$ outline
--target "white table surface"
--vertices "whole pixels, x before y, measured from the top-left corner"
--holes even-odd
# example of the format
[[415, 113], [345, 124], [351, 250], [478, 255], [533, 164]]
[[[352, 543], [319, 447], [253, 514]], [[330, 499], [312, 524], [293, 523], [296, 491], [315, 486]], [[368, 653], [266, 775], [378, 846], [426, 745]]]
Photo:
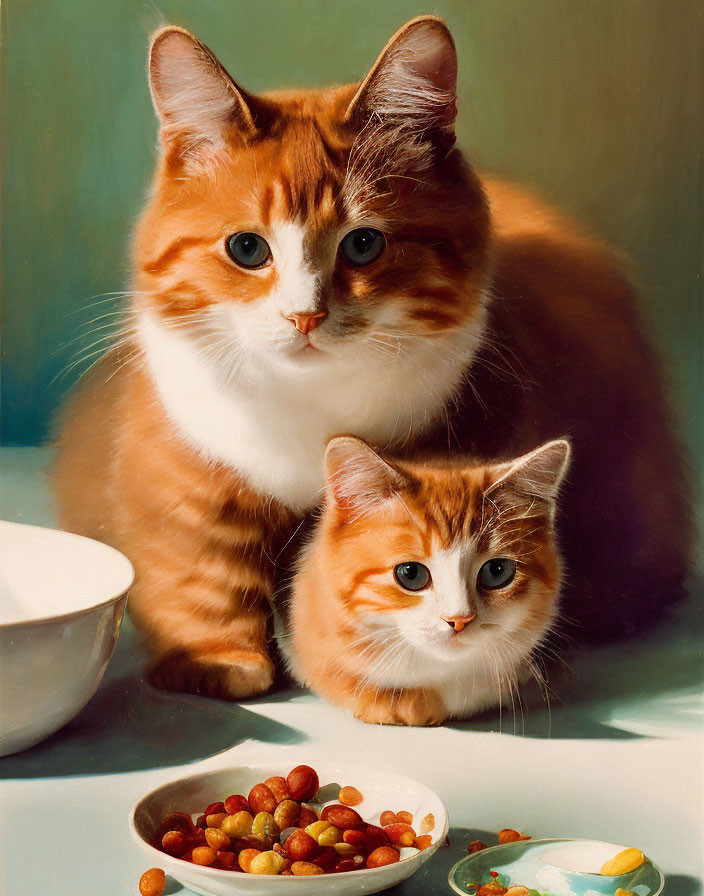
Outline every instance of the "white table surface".
[[[250, 761], [281, 761], [281, 768], [329, 755], [391, 767], [424, 781], [444, 798], [451, 816], [451, 841], [413, 878], [388, 893], [409, 894], [450, 894], [446, 874], [472, 838], [486, 839], [505, 826], [539, 837], [587, 837], [640, 846], [666, 873], [666, 896], [694, 896], [702, 891], [704, 776], [701, 585], [697, 587], [697, 599], [674, 621], [650, 636], [621, 647], [572, 654], [568, 659], [580, 683], [570, 702], [514, 719], [510, 712], [434, 729], [403, 729], [364, 725], [304, 691], [288, 689], [242, 705], [158, 692], [144, 682], [141, 673], [145, 657], [130, 623], [125, 621], [115, 653], [99, 691], [74, 721], [39, 746], [0, 760], [0, 893], [10, 896], [132, 896], [147, 864], [130, 837], [126, 818], [141, 794], [183, 774]], [[52, 525], [41, 468], [47, 456], [42, 449], [0, 449], [0, 518]], [[166, 895], [190, 893], [169, 880]]]

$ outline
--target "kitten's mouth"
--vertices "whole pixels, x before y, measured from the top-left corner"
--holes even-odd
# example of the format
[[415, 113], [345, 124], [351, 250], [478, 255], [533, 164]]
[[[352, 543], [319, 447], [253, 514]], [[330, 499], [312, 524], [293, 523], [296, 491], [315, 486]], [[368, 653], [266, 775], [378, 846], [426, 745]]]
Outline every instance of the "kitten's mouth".
[[296, 358], [310, 358], [316, 355], [324, 354], [324, 351], [313, 344], [307, 336], [305, 342], [295, 346], [290, 350], [290, 356]]

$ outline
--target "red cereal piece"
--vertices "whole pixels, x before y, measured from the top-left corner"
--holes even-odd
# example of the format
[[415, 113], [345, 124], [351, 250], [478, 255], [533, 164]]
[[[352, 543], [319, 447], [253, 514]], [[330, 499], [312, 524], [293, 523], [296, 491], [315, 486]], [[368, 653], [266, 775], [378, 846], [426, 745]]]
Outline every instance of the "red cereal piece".
[[532, 838], [528, 835], [524, 835], [513, 829], [504, 829], [498, 832], [498, 840], [499, 844], [528, 840]]
[[238, 794], [234, 794], [227, 797], [227, 798], [224, 802], [224, 809], [229, 815], [233, 815], [241, 811], [250, 811], [250, 807], [247, 799], [244, 795]]
[[189, 844], [191, 848], [202, 845], [206, 844], [205, 832], [204, 828], [196, 827], [191, 833], [189, 837]]
[[356, 870], [364, 867], [364, 860], [363, 856], [359, 855], [349, 859], [342, 859], [335, 865], [334, 870], [335, 873], [339, 873]]
[[207, 817], [209, 815], [218, 814], [226, 812], [225, 806], [224, 802], [220, 801], [209, 804], [207, 808], [203, 814]]
[[346, 786], [339, 791], [338, 800], [344, 805], [353, 807], [360, 804], [364, 799], [363, 795], [356, 787]]
[[267, 778], [264, 783], [272, 792], [277, 800], [277, 804], [292, 798], [285, 778], [281, 776]]
[[380, 847], [386, 846], [390, 846], [391, 842], [389, 836], [384, 829], [373, 825], [367, 825], [364, 830], [365, 840], [365, 852], [370, 853]]
[[389, 846], [384, 846], [376, 849], [367, 857], [366, 864], [366, 868], [373, 868], [380, 867], [398, 862], [400, 857], [399, 851], [393, 847]]
[[172, 830], [165, 833], [161, 840], [161, 848], [168, 854], [175, 857], [179, 857], [186, 853], [190, 847], [188, 837], [181, 831]]
[[169, 815], [164, 818], [161, 825], [161, 829], [162, 835], [169, 831], [180, 831], [186, 834], [190, 833], [194, 827], [191, 816], [184, 813], [175, 812]]
[[384, 830], [393, 845], [400, 846], [412, 846], [416, 838], [416, 834], [412, 827], [406, 823], [395, 823], [384, 827]]
[[299, 861], [292, 864], [290, 871], [291, 874], [295, 876], [302, 876], [321, 875], [325, 873], [323, 869], [311, 862]]
[[319, 781], [317, 773], [310, 766], [300, 765], [293, 769], [288, 775], [286, 779], [286, 783], [291, 798], [297, 800], [308, 800], [314, 798], [319, 788]]
[[298, 827], [304, 828], [318, 820], [317, 814], [315, 812], [312, 808], [306, 805], [302, 805], [301, 808], [298, 823]]
[[203, 846], [201, 847], [196, 847], [192, 853], [192, 861], [196, 864], [206, 866], [210, 866], [215, 862], [216, 854], [212, 848], [207, 846]]
[[165, 888], [165, 874], [162, 869], [152, 868], [145, 872], [141, 877], [139, 883], [139, 891], [142, 896], [161, 896]]
[[315, 839], [303, 830], [294, 831], [287, 839], [285, 847], [287, 855], [294, 861], [310, 861], [318, 854], [320, 849]]
[[477, 891], [477, 896], [503, 896], [506, 892], [506, 888], [502, 887], [498, 882], [492, 881], [491, 883], [485, 884], [479, 887]]
[[348, 829], [343, 832], [343, 842], [347, 843], [365, 852], [365, 846], [367, 841], [366, 832], [361, 830], [353, 829]]
[[313, 860], [313, 863], [327, 872], [331, 872], [339, 860], [339, 855], [333, 847], [325, 847], [321, 853]]
[[255, 785], [251, 790], [248, 796], [248, 802], [252, 816], [256, 816], [260, 812], [265, 812], [273, 814], [278, 804], [276, 798], [267, 785], [261, 783]]
[[231, 869], [236, 863], [236, 856], [234, 852], [223, 850], [218, 850], [216, 853], [216, 861], [225, 869]]
[[350, 829], [360, 829], [364, 827], [364, 822], [360, 815], [352, 808], [339, 804], [333, 804], [324, 807], [321, 814], [321, 820], [328, 821], [342, 831]]
[[472, 854], [478, 852], [487, 848], [487, 844], [480, 840], [474, 840], [469, 843], [467, 847], [467, 853]]

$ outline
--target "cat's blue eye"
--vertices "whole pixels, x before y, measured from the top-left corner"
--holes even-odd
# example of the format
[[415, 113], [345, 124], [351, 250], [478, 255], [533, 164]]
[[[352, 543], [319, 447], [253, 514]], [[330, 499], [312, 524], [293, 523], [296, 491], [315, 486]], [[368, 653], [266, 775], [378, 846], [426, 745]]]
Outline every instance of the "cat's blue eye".
[[364, 266], [377, 259], [386, 245], [384, 234], [378, 229], [367, 227], [360, 227], [349, 232], [342, 240], [339, 247], [341, 255], [349, 263], [355, 266]]
[[507, 586], [513, 580], [516, 570], [516, 562], [508, 558], [493, 558], [483, 564], [479, 571], [477, 581], [478, 587], [491, 590], [502, 588]]
[[394, 576], [399, 585], [409, 591], [419, 591], [427, 587], [430, 582], [430, 572], [427, 567], [420, 563], [416, 562], [406, 562], [394, 566]]
[[245, 268], [257, 268], [262, 266], [271, 258], [271, 251], [267, 242], [260, 235], [250, 232], [240, 232], [232, 235], [227, 238], [225, 246], [228, 255], [238, 265]]

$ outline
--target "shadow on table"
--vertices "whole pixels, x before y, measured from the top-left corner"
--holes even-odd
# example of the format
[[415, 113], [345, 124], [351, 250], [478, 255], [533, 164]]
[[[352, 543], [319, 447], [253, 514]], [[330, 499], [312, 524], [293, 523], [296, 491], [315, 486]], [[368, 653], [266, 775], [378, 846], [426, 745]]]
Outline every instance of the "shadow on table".
[[665, 878], [665, 886], [663, 889], [663, 896], [700, 896], [702, 889], [702, 882], [695, 877], [691, 877], [687, 874], [668, 874]]
[[129, 622], [125, 620], [115, 653], [100, 688], [84, 709], [70, 723], [46, 740], [31, 749], [0, 759], [0, 779], [109, 774], [172, 766], [200, 760], [226, 750], [247, 739], [280, 744], [295, 744], [307, 739], [304, 733], [250, 710], [244, 705], [188, 695], [168, 694], [152, 688], [141, 676], [148, 655], [140, 646]]
[[663, 896], [699, 896], [702, 892], [702, 881], [687, 875], [667, 875], [663, 891]]
[[701, 699], [704, 676], [701, 658], [704, 647], [704, 589], [700, 580], [692, 585], [690, 601], [680, 607], [673, 620], [644, 635], [610, 647], [574, 649], [564, 655], [570, 667], [566, 691], [558, 684], [548, 706], [543, 697], [540, 704], [525, 710], [516, 700], [514, 706], [500, 711], [494, 710], [469, 720], [450, 724], [456, 729], [471, 731], [495, 731], [529, 737], [625, 739], [652, 736], [686, 735], [700, 732], [704, 726]]

